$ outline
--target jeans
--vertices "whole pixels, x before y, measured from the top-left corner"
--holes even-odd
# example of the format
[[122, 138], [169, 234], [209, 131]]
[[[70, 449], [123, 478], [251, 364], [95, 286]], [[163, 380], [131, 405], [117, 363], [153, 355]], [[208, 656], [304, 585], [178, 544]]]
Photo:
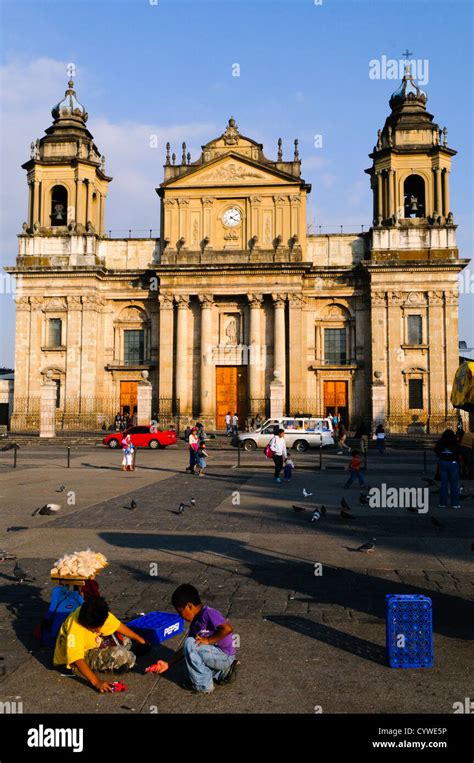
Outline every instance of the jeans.
[[448, 484], [449, 484], [451, 496], [451, 505], [452, 507], [460, 505], [460, 470], [458, 462], [440, 461], [439, 462], [439, 467], [441, 483], [440, 488], [440, 504], [443, 506], [447, 506], [448, 496]]
[[385, 450], [385, 439], [383, 438], [377, 438], [376, 445], [377, 445], [377, 449], [379, 453], [383, 454]]
[[184, 648], [184, 656], [190, 679], [195, 689], [199, 692], [213, 692], [213, 680], [222, 680], [225, 676], [236, 657], [228, 654], [215, 645], [198, 645], [193, 637], [189, 637], [185, 639]]
[[361, 469], [358, 470], [354, 469], [350, 469], [350, 474], [348, 479], [343, 488], [349, 488], [357, 477], [360, 487], [364, 486], [366, 483]]
[[226, 424], [226, 432], [227, 436], [231, 435], [232, 431], [231, 429], [231, 425], [230, 424]]
[[283, 456], [274, 453], [273, 455], [273, 459], [275, 466], [275, 470], [274, 474], [276, 480], [279, 476], [283, 467]]
[[193, 473], [195, 468], [196, 462], [196, 451], [192, 448], [190, 446], [189, 451], [189, 470]]

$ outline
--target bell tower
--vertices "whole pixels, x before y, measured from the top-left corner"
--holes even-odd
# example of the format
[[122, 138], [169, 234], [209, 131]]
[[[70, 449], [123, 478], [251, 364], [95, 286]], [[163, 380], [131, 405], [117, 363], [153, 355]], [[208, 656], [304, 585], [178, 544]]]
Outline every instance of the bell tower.
[[391, 111], [378, 135], [377, 143], [370, 155], [372, 166], [365, 171], [370, 175], [373, 194], [373, 227], [371, 233], [371, 259], [375, 261], [384, 260], [432, 260], [457, 259], [458, 255], [455, 232], [456, 228], [450, 204], [449, 179], [452, 158], [457, 152], [448, 146], [447, 128], [440, 129], [426, 109], [427, 96], [414, 82], [408, 62], [400, 87], [392, 94], [389, 103]]
[[23, 225], [24, 233], [38, 235], [90, 234], [104, 235], [104, 215], [108, 184], [113, 179], [105, 174], [105, 158], [101, 156], [86, 125], [88, 114], [76, 97], [74, 82], [70, 79], [64, 99], [52, 108], [53, 123], [46, 131], [43, 137], [31, 143], [31, 157], [22, 167], [26, 170], [29, 189], [28, 220]]

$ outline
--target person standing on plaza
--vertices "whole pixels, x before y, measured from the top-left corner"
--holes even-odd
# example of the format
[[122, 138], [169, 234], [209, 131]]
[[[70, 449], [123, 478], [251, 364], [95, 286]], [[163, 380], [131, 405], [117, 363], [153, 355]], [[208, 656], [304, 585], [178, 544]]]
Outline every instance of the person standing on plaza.
[[228, 411], [225, 416], [226, 434], [228, 436], [230, 436], [232, 432], [232, 417], [230, 411]]
[[283, 429], [279, 429], [276, 435], [275, 434], [269, 444], [269, 447], [272, 452], [272, 456], [275, 467], [274, 478], [277, 483], [282, 483], [280, 476], [283, 466], [283, 462], [288, 458], [286, 444], [284, 437], [285, 433]]
[[[347, 431], [343, 423], [340, 421], [338, 428], [338, 443], [339, 447], [343, 447], [350, 451], [352, 449], [346, 443], [347, 435]], [[341, 454], [343, 452], [342, 450], [338, 452]]]
[[284, 480], [285, 482], [289, 482], [291, 481], [294, 468], [294, 463], [292, 459], [287, 457], [284, 463]]
[[202, 423], [198, 422], [196, 425], [197, 429], [196, 435], [197, 435], [199, 443], [200, 446], [204, 447], [204, 444], [207, 438], [206, 432], [205, 431], [204, 426]]
[[123, 456], [122, 463], [122, 471], [130, 471], [134, 470], [134, 461], [133, 456], [135, 448], [134, 447], [130, 435], [128, 434], [123, 438], [121, 443]]
[[238, 435], [238, 427], [239, 423], [238, 414], [237, 415], [236, 411], [232, 417], [232, 432], [235, 436]]
[[260, 429], [262, 424], [262, 420], [259, 413], [257, 413], [255, 420], [255, 430], [256, 430]]
[[448, 496], [448, 486], [450, 491], [451, 504], [451, 508], [456, 509], [460, 509], [460, 447], [459, 442], [453, 430], [447, 429], [443, 433], [435, 448], [435, 452], [438, 458], [440, 478], [439, 508], [447, 508]]
[[366, 452], [368, 448], [368, 444], [369, 428], [365, 421], [363, 419], [359, 425], [356, 431], [355, 436], [356, 439], [359, 439], [360, 443], [360, 448], [362, 452]]
[[196, 454], [199, 447], [199, 439], [197, 435], [197, 427], [192, 427], [191, 432], [188, 438], [189, 456], [189, 466], [185, 469], [192, 474], [195, 474]]
[[376, 440], [377, 449], [380, 454], [384, 454], [385, 450], [385, 430], [382, 424], [379, 424], [375, 430]]

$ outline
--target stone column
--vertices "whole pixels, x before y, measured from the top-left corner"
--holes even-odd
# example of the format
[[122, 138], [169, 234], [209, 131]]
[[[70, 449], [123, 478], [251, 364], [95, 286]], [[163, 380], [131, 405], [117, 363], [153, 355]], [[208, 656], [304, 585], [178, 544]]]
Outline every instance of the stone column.
[[50, 438], [56, 436], [55, 425], [56, 405], [57, 385], [52, 379], [52, 371], [48, 371], [45, 377], [41, 388], [40, 405], [40, 431], [39, 436]]
[[69, 399], [81, 397], [81, 360], [82, 330], [81, 326], [82, 320], [82, 309], [81, 296], [67, 296], [66, 337], [67, 335], [66, 352], [65, 383], [64, 398], [66, 407]]
[[99, 197], [100, 201], [100, 208], [99, 227], [99, 231], [102, 235], [105, 231], [105, 203], [106, 195], [101, 193]]
[[435, 217], [443, 214], [442, 195], [441, 174], [441, 170], [438, 168], [434, 168], [435, 175], [436, 195], [435, 211], [434, 214]]
[[188, 397], [191, 383], [188, 377], [188, 342], [189, 296], [180, 295], [177, 299], [178, 304], [177, 319], [177, 338], [176, 361], [176, 397], [179, 401], [179, 408], [181, 416], [188, 414]]
[[372, 425], [374, 429], [380, 424], [384, 425], [386, 417], [387, 396], [386, 391], [386, 387], [381, 377], [382, 376], [381, 372], [377, 371], [374, 374], [375, 379], [372, 385]]
[[394, 171], [390, 169], [388, 172], [388, 217], [393, 217], [395, 209], [394, 208], [394, 188], [393, 190], [394, 182]]
[[275, 370], [274, 373], [274, 378], [270, 384], [270, 418], [280, 418], [284, 416], [285, 400], [285, 394], [284, 385], [281, 380], [279, 371]]
[[[41, 222], [39, 216], [40, 211], [39, 208], [39, 193], [40, 181], [34, 180], [33, 208], [32, 212], [33, 222]], [[50, 220], [46, 218], [45, 222], [46, 226], [50, 224]]]
[[383, 218], [383, 206], [382, 185], [383, 179], [381, 171], [376, 171], [375, 176], [376, 174], [377, 190], [377, 212], [376, 216], [377, 222], [381, 222]]
[[212, 319], [213, 297], [210, 295], [199, 295], [199, 300], [201, 304], [201, 384], [200, 407], [200, 418], [214, 418], [214, 402], [212, 396], [214, 367], [212, 361]]
[[289, 363], [288, 376], [290, 407], [292, 398], [303, 398], [307, 397], [306, 359], [307, 351], [307, 347], [303, 345], [302, 335], [303, 327], [306, 320], [306, 313], [303, 311], [305, 307], [305, 300], [301, 294], [288, 295], [289, 305], [289, 346], [291, 349], [291, 362]]
[[285, 320], [285, 313], [286, 295], [282, 295], [272, 294], [272, 298], [274, 302], [274, 368], [279, 374], [279, 378], [283, 384], [284, 396], [286, 392], [286, 343]]
[[171, 295], [165, 294], [161, 294], [158, 298], [160, 304], [159, 333], [160, 340], [159, 345], [159, 398], [172, 398], [173, 392], [173, 299]]
[[444, 318], [445, 312], [443, 294], [442, 290], [428, 292], [429, 303], [424, 330], [428, 334], [423, 337], [423, 343], [428, 345], [428, 374], [425, 380], [428, 384], [428, 389], [423, 391], [424, 399], [428, 402], [430, 418], [433, 422], [438, 415], [438, 422], [443, 418], [444, 412], [439, 405], [439, 399], [445, 397], [445, 391], [453, 380], [454, 372], [450, 378], [446, 378], [446, 370], [448, 355], [448, 347], [451, 342], [457, 349], [457, 326], [453, 325], [451, 319], [446, 327]]
[[443, 180], [444, 198], [444, 202], [442, 214], [447, 217], [450, 211], [450, 205], [449, 182], [449, 172], [451, 171], [446, 168], [443, 171]]
[[98, 327], [98, 315], [103, 306], [103, 299], [98, 295], [93, 293], [82, 297], [82, 338], [81, 342], [82, 346], [81, 355], [81, 398], [93, 398], [97, 396], [96, 383], [96, 377], [97, 365], [99, 360], [98, 347], [99, 336]]
[[152, 420], [152, 385], [148, 378], [149, 372], [145, 370], [141, 372], [142, 379], [138, 384], [137, 407], [137, 426], [149, 426]]
[[32, 227], [34, 221], [33, 218], [33, 200], [34, 186], [33, 181], [28, 181], [28, 215], [27, 219], [28, 223], [28, 227]]
[[261, 309], [263, 301], [263, 294], [249, 294], [248, 297], [250, 309], [250, 327], [249, 338], [250, 350], [248, 358], [249, 378], [250, 416], [254, 417], [258, 412], [262, 413], [261, 409], [261, 404], [257, 401], [264, 397], [262, 386], [262, 373], [265, 366], [261, 341]]

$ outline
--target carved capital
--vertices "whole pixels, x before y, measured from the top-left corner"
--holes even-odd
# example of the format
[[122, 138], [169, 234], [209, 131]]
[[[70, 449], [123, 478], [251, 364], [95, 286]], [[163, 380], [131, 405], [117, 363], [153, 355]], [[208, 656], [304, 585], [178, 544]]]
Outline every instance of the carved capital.
[[205, 295], [201, 294], [202, 295], [198, 295], [198, 298], [202, 309], [209, 309], [213, 307], [214, 303], [213, 297], [212, 295], [204, 294]]
[[445, 299], [446, 305], [457, 305], [458, 303], [458, 292], [456, 291], [445, 291]]
[[185, 295], [179, 295], [175, 298], [179, 309], [187, 310], [189, 306], [190, 298], [189, 296]]
[[30, 301], [31, 309], [34, 310], [39, 310], [43, 308], [44, 300], [42, 297], [30, 297]]
[[301, 202], [301, 197], [298, 195], [290, 195], [289, 198], [291, 204], [294, 205], [299, 205]]
[[17, 311], [30, 311], [31, 307], [30, 302], [28, 297], [16, 297], [15, 302]]
[[82, 306], [81, 299], [79, 296], [77, 296], [72, 295], [67, 297], [67, 304], [68, 310], [81, 310]]
[[399, 305], [404, 301], [404, 297], [405, 297], [404, 293], [399, 291], [391, 291], [387, 292], [388, 302], [388, 303], [392, 305]]
[[302, 294], [289, 294], [288, 297], [290, 308], [298, 308], [302, 309], [305, 305], [307, 301]]
[[163, 205], [166, 206], [171, 206], [175, 204], [175, 200], [173, 199], [165, 199], [167, 198], [163, 199]]
[[285, 203], [288, 199], [288, 197], [286, 196], [281, 195], [272, 196], [275, 203]]
[[182, 206], [189, 205], [189, 199], [185, 198], [178, 198], [177, 200], [178, 206]]
[[441, 291], [430, 291], [429, 294], [429, 301], [430, 305], [442, 305], [443, 303], [443, 292]]
[[95, 311], [100, 312], [101, 308], [105, 306], [105, 299], [95, 294], [91, 294], [82, 297], [83, 310]]
[[251, 204], [257, 204], [261, 203], [262, 199], [262, 197], [260, 196], [251, 196], [249, 199]]
[[214, 204], [215, 199], [210, 197], [203, 197], [201, 201], [202, 201], [203, 206], [210, 206], [213, 204]]
[[262, 305], [263, 301], [263, 295], [261, 294], [249, 294], [248, 293], [247, 298], [251, 309], [252, 308], [260, 309]]
[[160, 310], [166, 310], [173, 309], [173, 296], [168, 294], [163, 294], [163, 293], [158, 296], [158, 300], [160, 304]]
[[385, 291], [375, 291], [370, 294], [372, 306], [373, 305], [375, 305], [380, 306], [385, 305], [386, 298], [386, 294]]
[[286, 303], [286, 299], [287, 295], [285, 294], [280, 294], [272, 293], [272, 295], [271, 295], [274, 305], [275, 308], [280, 308], [284, 307]]

